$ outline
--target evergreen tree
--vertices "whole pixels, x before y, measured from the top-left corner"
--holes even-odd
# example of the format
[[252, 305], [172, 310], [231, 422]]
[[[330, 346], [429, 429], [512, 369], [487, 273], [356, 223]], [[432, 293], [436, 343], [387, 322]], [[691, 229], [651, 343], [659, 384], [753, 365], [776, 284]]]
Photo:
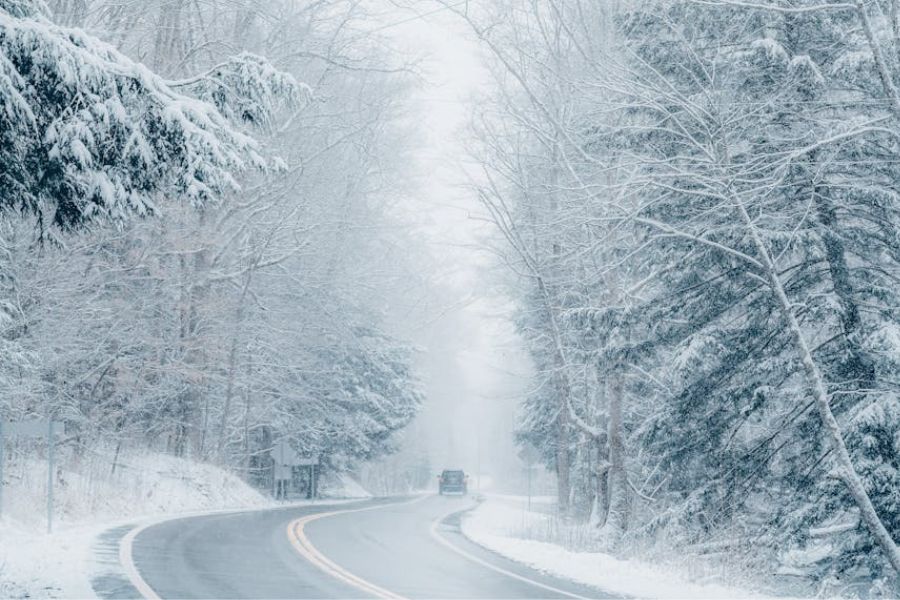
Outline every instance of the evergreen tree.
[[[148, 214], [169, 196], [178, 196], [198, 207], [239, 187], [233, 174], [240, 170], [266, 166], [256, 143], [231, 125], [225, 116], [261, 124], [269, 121], [270, 105], [278, 97], [297, 97], [297, 84], [256, 57], [245, 54], [206, 76], [173, 85], [84, 31], [52, 25], [35, 3], [18, 1], [0, 7], [0, 190], [3, 209], [21, 209], [38, 214], [42, 222], [68, 227], [98, 216], [120, 221], [130, 213]], [[177, 92], [174, 88], [195, 85], [197, 94], [214, 105]]]

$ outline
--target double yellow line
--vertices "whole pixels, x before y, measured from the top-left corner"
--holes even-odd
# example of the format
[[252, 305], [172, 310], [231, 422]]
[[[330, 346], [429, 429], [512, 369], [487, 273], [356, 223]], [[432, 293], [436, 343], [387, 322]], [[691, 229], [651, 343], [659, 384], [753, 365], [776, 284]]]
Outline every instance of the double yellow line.
[[[292, 545], [300, 555], [324, 572], [345, 583], [363, 592], [376, 598], [395, 600], [405, 600], [404, 597], [380, 587], [353, 574], [333, 562], [316, 549], [305, 534], [304, 528], [306, 524], [321, 519], [338, 515], [407, 505], [424, 500], [427, 496], [422, 496], [406, 502], [385, 504], [361, 508], [335, 511], [310, 515], [292, 521], [288, 526], [288, 537]], [[441, 545], [470, 561], [505, 576], [533, 586], [561, 597], [582, 600], [589, 600], [583, 596], [531, 579], [493, 564], [458, 547], [438, 533], [439, 525], [449, 516], [460, 511], [456, 508], [432, 521], [429, 530], [430, 536]]]
[[421, 496], [407, 502], [386, 504], [362, 508], [333, 511], [308, 515], [292, 521], [287, 526], [288, 539], [296, 551], [304, 558], [322, 571], [343, 582], [363, 592], [376, 598], [395, 600], [405, 600], [404, 597], [380, 587], [357, 576], [338, 565], [326, 557], [310, 542], [305, 532], [305, 525], [317, 520], [344, 514], [374, 510], [410, 504], [424, 500], [428, 496]]

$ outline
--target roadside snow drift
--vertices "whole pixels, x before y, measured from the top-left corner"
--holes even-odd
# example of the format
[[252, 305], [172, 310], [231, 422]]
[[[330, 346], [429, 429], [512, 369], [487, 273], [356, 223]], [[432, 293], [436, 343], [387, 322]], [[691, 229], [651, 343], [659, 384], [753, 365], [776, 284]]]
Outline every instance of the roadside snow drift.
[[0, 597], [93, 597], [90, 581], [92, 546], [97, 535], [111, 526], [153, 516], [221, 509], [263, 508], [272, 505], [272, 501], [250, 487], [237, 477], [216, 467], [166, 455], [146, 454], [120, 457], [114, 474], [109, 460], [82, 459], [78, 467], [59, 470], [54, 491], [54, 534], [46, 534], [47, 462], [35, 460], [12, 461], [7, 471], [3, 497], [4, 511], [0, 526]]
[[711, 583], [692, 582], [684, 574], [673, 568], [631, 560], [621, 560], [602, 552], [580, 552], [570, 551], [557, 544], [526, 539], [523, 533], [540, 526], [540, 522], [553, 518], [549, 515], [528, 511], [505, 498], [489, 498], [464, 517], [462, 524], [463, 533], [473, 541], [497, 553], [547, 573], [596, 587], [612, 593], [642, 598], [676, 599], [691, 598], [716, 599], [762, 597], [747, 590]]

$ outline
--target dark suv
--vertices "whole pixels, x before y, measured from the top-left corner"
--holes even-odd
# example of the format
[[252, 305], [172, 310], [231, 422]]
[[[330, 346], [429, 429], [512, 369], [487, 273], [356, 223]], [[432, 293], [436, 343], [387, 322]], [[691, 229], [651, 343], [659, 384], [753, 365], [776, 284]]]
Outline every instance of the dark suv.
[[444, 470], [439, 477], [439, 493], [442, 495], [446, 493], [457, 493], [465, 495], [467, 492], [467, 484], [468, 476], [461, 470]]

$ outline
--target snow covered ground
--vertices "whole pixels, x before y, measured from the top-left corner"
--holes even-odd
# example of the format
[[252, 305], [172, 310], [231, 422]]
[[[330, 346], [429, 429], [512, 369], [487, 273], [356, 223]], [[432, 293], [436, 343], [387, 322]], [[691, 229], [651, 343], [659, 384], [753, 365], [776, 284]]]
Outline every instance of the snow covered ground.
[[352, 499], [356, 499], [371, 498], [373, 495], [358, 482], [350, 476], [346, 474], [339, 474], [339, 475], [324, 478], [320, 483], [319, 493], [323, 498]]
[[527, 511], [523, 499], [509, 496], [488, 496], [486, 500], [464, 517], [462, 524], [463, 533], [477, 543], [495, 552], [548, 573], [597, 587], [613, 593], [642, 598], [760, 598], [764, 596], [750, 590], [715, 582], [706, 573], [703, 581], [672, 565], [651, 564], [634, 560], [621, 560], [602, 552], [571, 551], [558, 544], [535, 540], [535, 532], [551, 528], [554, 517], [539, 509]]
[[112, 474], [109, 461], [87, 459], [76, 467], [60, 471], [56, 492], [54, 533], [46, 534], [46, 463], [42, 461], [19, 462], [8, 469], [4, 494], [4, 513], [0, 525], [0, 597], [92, 597], [90, 578], [96, 567], [93, 563], [93, 546], [98, 535], [109, 528], [163, 515], [229, 509], [262, 508], [273, 505], [273, 501], [251, 488], [237, 477], [213, 466], [159, 454], [121, 456], [116, 471]]

